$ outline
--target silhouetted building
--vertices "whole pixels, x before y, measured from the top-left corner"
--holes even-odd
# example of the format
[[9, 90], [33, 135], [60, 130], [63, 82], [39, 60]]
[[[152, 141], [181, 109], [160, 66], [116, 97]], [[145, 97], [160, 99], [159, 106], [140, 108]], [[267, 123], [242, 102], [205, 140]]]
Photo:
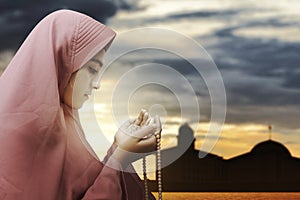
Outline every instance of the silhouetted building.
[[[205, 153], [195, 149], [194, 146], [195, 139], [192, 129], [186, 124], [180, 128], [178, 138], [178, 146], [173, 148], [167, 149], [162, 151], [163, 165], [172, 161], [177, 154], [179, 159], [162, 169], [163, 187], [163, 191], [300, 191], [300, 173], [297, 172], [300, 168], [300, 159], [292, 157], [288, 149], [282, 144], [272, 140], [265, 141], [258, 144], [249, 152], [230, 159], [226, 159], [210, 153], [203, 158], [199, 159], [199, 153]], [[149, 185], [155, 192], [155, 182], [151, 181]], [[185, 153], [181, 155], [179, 154], [186, 149]]]

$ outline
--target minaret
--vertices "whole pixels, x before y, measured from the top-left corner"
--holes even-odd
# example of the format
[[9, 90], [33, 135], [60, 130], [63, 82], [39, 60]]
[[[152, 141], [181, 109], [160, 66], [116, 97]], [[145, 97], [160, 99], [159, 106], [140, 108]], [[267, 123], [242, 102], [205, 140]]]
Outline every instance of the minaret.
[[269, 123], [268, 127], [269, 133], [269, 140], [272, 140], [272, 127]]
[[179, 134], [177, 138], [178, 138], [178, 147], [183, 149], [187, 149], [193, 151], [194, 151], [195, 147], [195, 142], [194, 133], [192, 129], [191, 129], [187, 123], [184, 123], [179, 129]]

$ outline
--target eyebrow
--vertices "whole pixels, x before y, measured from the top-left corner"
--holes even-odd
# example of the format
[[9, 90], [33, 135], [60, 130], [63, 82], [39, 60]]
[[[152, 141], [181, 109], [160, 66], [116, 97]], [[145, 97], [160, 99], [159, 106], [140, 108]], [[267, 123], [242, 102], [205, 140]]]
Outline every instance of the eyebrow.
[[99, 60], [92, 58], [91, 61], [98, 63], [100, 66], [101, 68], [103, 66], [103, 62]]

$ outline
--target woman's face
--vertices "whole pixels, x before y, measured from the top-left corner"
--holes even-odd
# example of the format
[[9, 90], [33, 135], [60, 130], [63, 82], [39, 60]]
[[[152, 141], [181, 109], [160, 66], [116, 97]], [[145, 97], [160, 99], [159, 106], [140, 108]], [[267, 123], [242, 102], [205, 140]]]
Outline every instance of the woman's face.
[[68, 84], [64, 92], [63, 99], [64, 103], [71, 107], [75, 109], [77, 109], [81, 108], [83, 104], [89, 97], [91, 95], [92, 89], [98, 89], [99, 87], [99, 83], [97, 82], [99, 78], [99, 72], [103, 64], [104, 54], [105, 56], [105, 50], [102, 50], [89, 61], [81, 68], [72, 74]]

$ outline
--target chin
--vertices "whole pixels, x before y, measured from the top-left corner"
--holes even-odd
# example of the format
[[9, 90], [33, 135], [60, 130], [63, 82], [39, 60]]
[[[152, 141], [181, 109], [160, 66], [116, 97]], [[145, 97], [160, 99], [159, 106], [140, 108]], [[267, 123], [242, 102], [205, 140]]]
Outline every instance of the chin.
[[71, 105], [72, 109], [78, 109], [82, 108], [84, 102], [80, 102], [76, 103], [73, 102], [72, 107]]
[[83, 107], [83, 103], [74, 107], [73, 108], [78, 110], [79, 109]]

